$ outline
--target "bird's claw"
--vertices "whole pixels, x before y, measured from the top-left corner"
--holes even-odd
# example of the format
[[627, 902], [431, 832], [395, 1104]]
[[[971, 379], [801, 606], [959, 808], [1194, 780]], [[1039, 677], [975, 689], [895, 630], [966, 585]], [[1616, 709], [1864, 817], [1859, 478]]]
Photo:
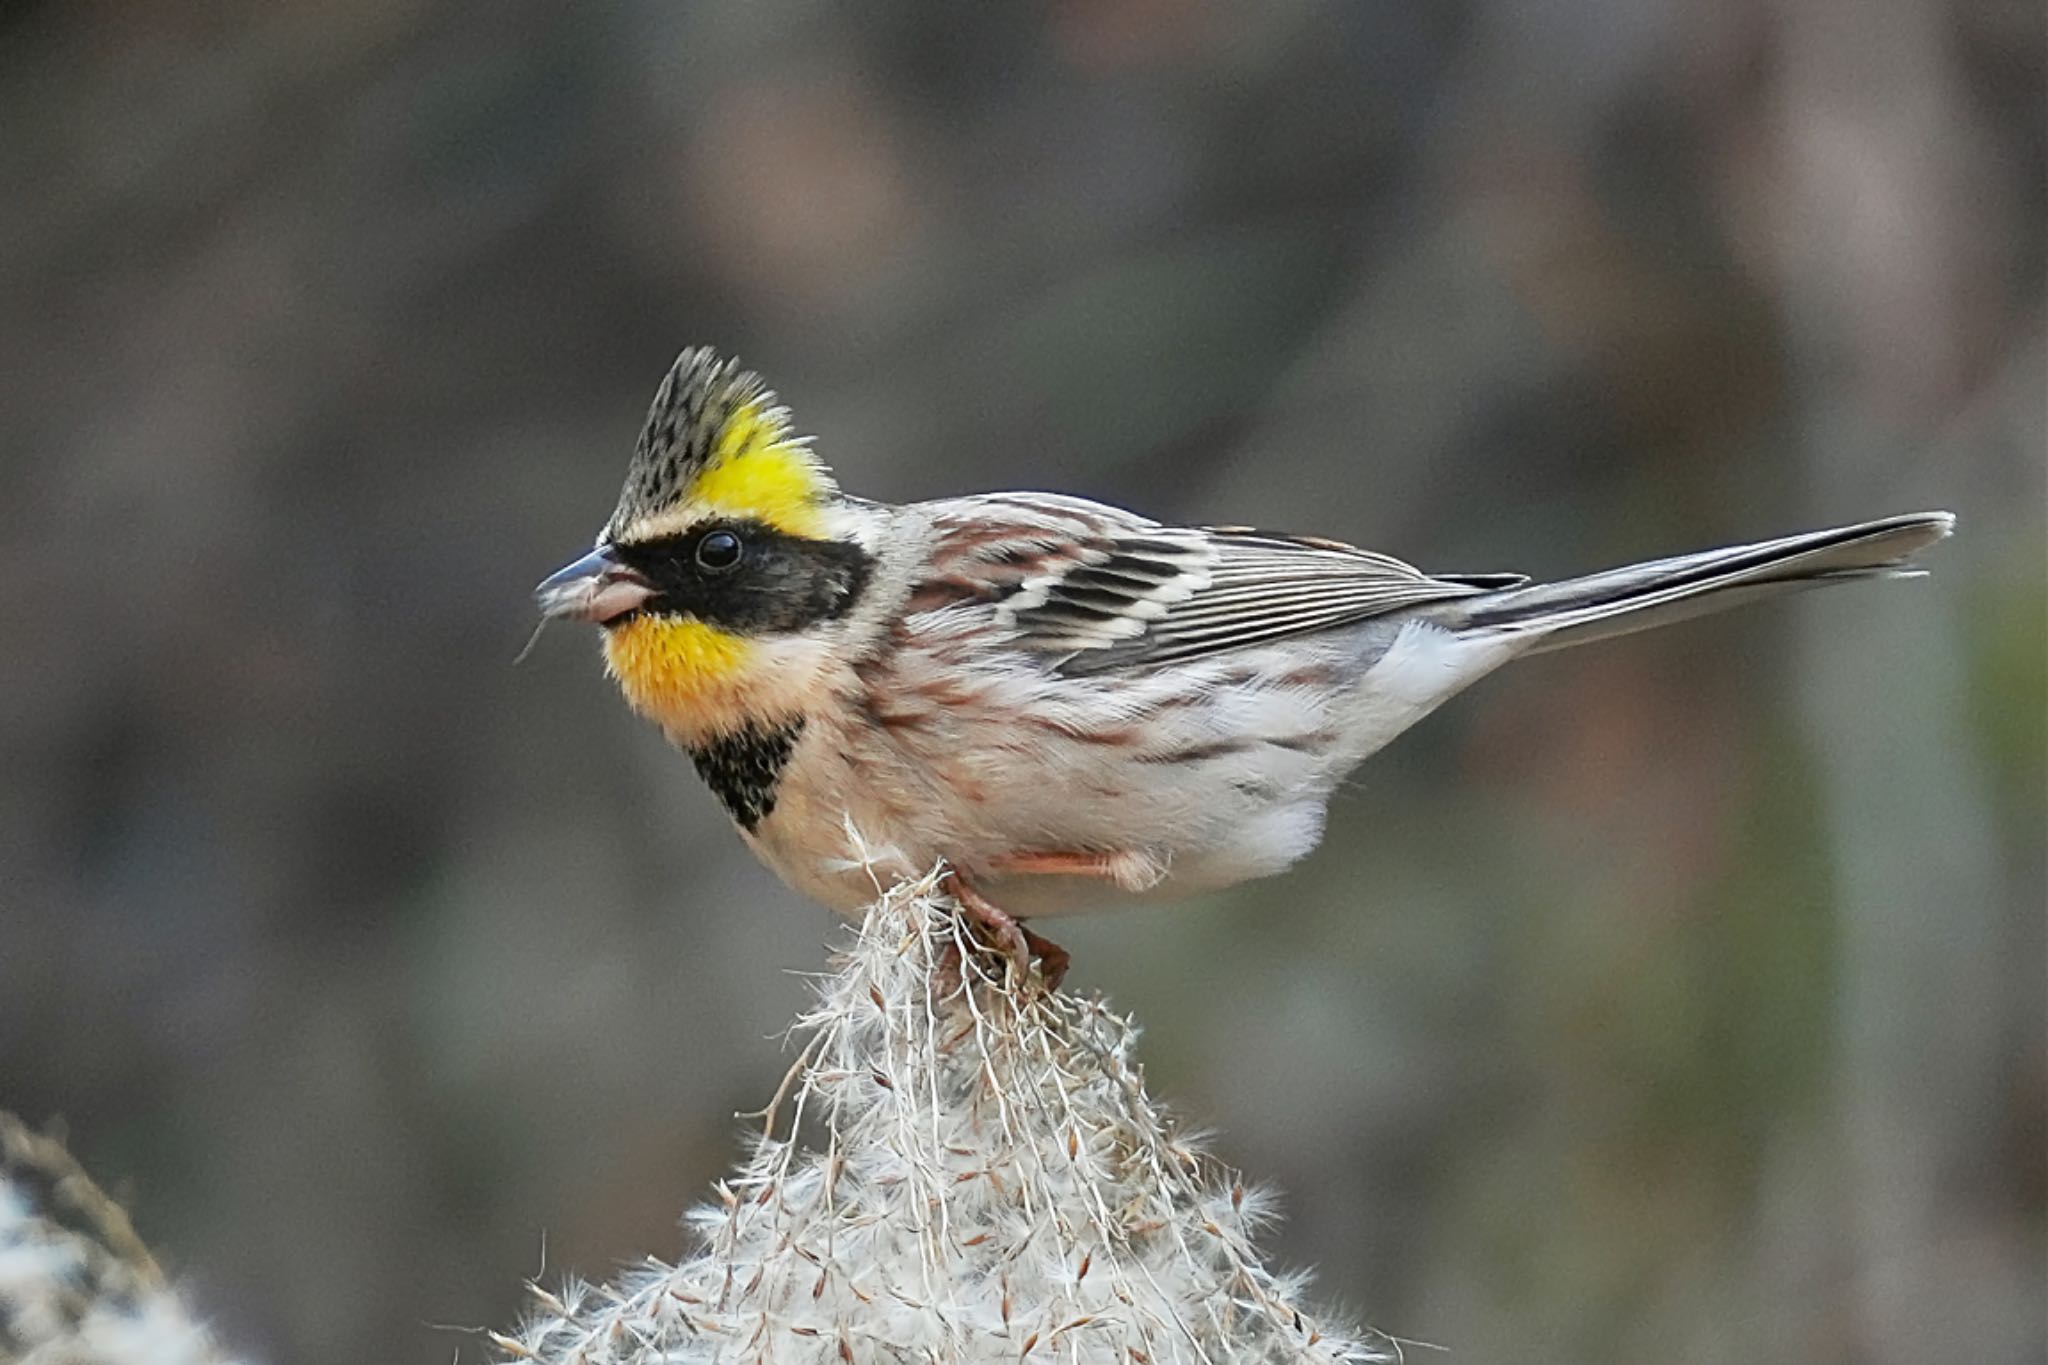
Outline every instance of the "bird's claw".
[[1038, 975], [1047, 994], [1057, 990], [1070, 964], [1070, 955], [1058, 945], [1026, 928], [1020, 921], [982, 896], [955, 872], [948, 875], [949, 888], [963, 916], [986, 933], [992, 947], [1003, 955], [1014, 972], [1014, 980], [1021, 985], [1030, 983], [1034, 976], [1032, 964], [1035, 955], [1040, 964]]

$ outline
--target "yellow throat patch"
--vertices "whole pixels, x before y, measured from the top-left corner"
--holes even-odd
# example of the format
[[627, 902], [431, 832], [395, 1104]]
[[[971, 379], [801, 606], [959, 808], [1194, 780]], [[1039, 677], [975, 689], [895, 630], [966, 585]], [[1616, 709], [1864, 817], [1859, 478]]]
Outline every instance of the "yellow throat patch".
[[666, 727], [686, 733], [724, 729], [730, 719], [744, 715], [742, 702], [756, 646], [744, 637], [686, 617], [641, 616], [605, 631], [604, 647], [607, 669], [635, 710]]

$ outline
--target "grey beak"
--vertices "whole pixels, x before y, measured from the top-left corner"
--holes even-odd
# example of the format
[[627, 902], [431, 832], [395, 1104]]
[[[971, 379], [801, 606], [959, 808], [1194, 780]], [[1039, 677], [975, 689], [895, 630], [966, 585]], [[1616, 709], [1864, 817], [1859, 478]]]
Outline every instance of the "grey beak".
[[535, 599], [544, 619], [568, 618], [600, 623], [610, 621], [644, 604], [654, 593], [654, 588], [640, 573], [622, 563], [610, 547], [602, 546], [546, 578], [535, 588]]

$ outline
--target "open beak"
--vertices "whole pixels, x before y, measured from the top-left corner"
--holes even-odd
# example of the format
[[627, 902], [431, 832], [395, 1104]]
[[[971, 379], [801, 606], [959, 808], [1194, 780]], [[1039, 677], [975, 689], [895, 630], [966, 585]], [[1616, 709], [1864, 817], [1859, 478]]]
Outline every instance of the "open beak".
[[535, 599], [544, 619], [567, 618], [605, 624], [643, 605], [654, 593], [654, 588], [640, 573], [622, 563], [610, 547], [600, 547], [544, 579], [535, 589]]

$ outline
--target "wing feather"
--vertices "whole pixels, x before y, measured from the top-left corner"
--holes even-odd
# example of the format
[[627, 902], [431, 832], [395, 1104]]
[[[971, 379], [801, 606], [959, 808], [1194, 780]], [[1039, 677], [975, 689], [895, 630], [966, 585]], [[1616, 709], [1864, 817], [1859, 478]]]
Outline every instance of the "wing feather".
[[[937, 538], [927, 565], [930, 577], [913, 587], [912, 611], [988, 611], [1010, 645], [1047, 657], [1066, 674], [1086, 674], [1186, 660], [1334, 628], [1406, 607], [1511, 587], [1525, 581], [1520, 575], [1433, 576], [1390, 556], [1323, 539], [1294, 537], [1240, 527], [1174, 528], [1111, 507], [1057, 495], [1011, 493], [930, 505]], [[952, 630], [967, 627], [968, 617], [946, 617]]]
[[999, 611], [999, 620], [1025, 648], [1059, 657], [1063, 672], [1088, 673], [1183, 660], [1337, 627], [1420, 603], [1476, 594], [1521, 580], [1503, 575], [1466, 579], [1431, 576], [1396, 558], [1332, 542], [1233, 529], [1146, 528], [1142, 534], [1113, 537], [1032, 578]]

